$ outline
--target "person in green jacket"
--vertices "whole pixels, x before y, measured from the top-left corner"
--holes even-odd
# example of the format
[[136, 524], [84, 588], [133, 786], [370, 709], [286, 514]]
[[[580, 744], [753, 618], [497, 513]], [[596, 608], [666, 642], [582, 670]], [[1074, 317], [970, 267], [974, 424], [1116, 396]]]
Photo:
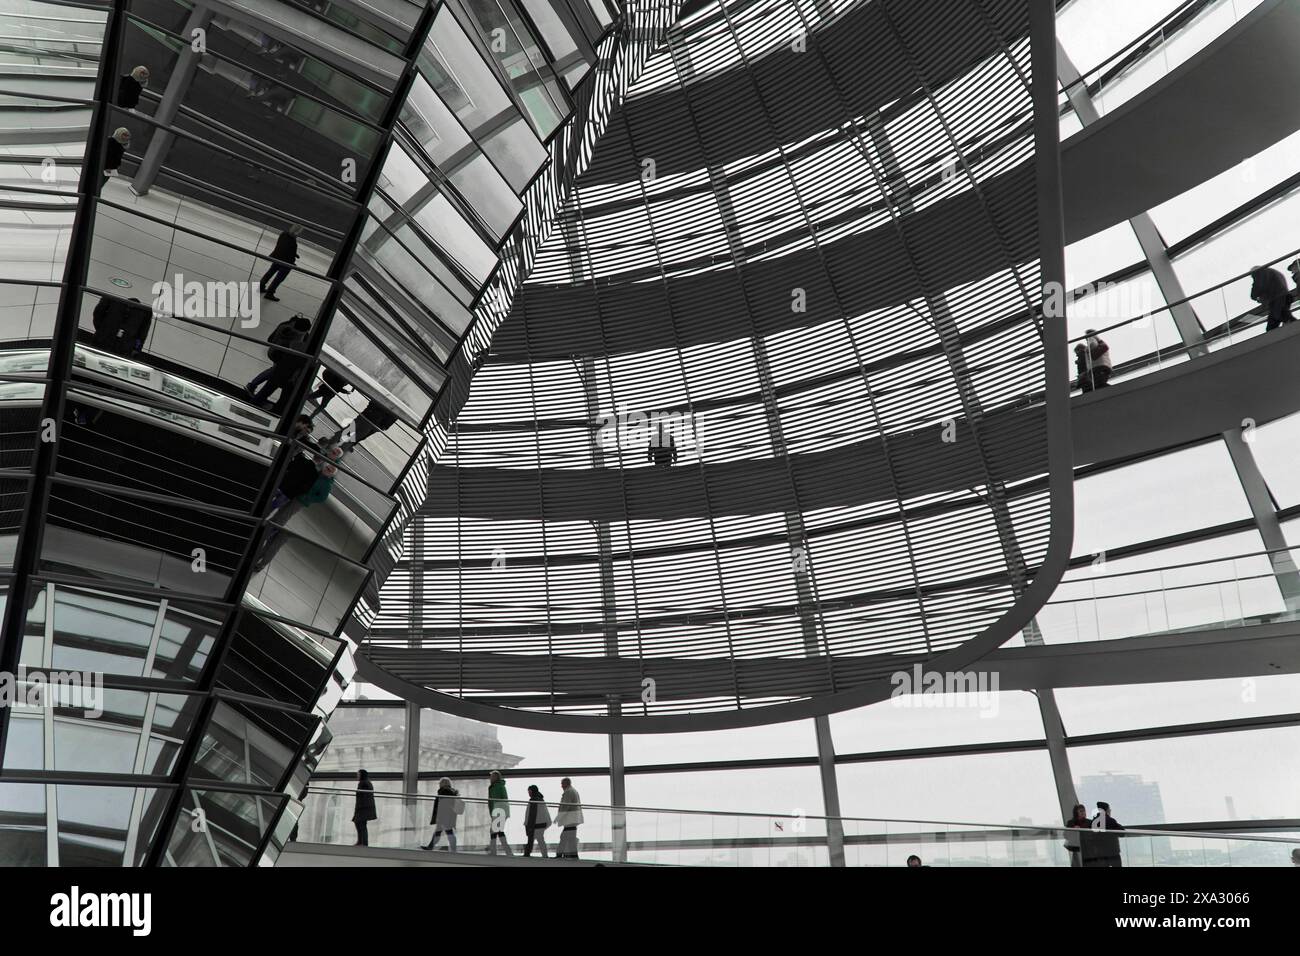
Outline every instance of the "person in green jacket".
[[344, 456], [342, 451], [337, 445], [326, 449], [315, 461], [316, 476], [305, 491], [287, 500], [281, 495], [282, 503], [268, 519], [271, 526], [253, 567], [254, 573], [259, 572], [269, 564], [285, 541], [285, 536], [280, 531], [300, 509], [322, 502], [330, 496], [337, 472], [337, 462]]
[[505, 833], [505, 823], [510, 815], [510, 809], [505, 781], [499, 771], [492, 771], [489, 776], [488, 805], [490, 820], [488, 846], [488, 854], [496, 855], [496, 843], [500, 842], [507, 856], [513, 855]]

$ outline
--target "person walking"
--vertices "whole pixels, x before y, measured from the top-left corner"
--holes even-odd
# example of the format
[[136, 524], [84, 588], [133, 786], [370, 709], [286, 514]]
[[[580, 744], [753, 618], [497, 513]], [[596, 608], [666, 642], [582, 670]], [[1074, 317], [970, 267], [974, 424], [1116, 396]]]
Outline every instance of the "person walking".
[[149, 84], [150, 72], [146, 66], [140, 65], [132, 69], [130, 73], [120, 77], [117, 91], [116, 106], [133, 111], [137, 107], [144, 88]]
[[307, 402], [314, 406], [310, 416], [313, 420], [336, 396], [350, 394], [353, 390], [352, 385], [339, 373], [327, 366], [322, 366], [321, 373], [321, 381], [318, 385], [307, 397]]
[[544, 833], [545, 829], [551, 824], [550, 812], [542, 794], [536, 785], [530, 785], [528, 789], [529, 799], [525, 820], [525, 828], [527, 840], [523, 855], [531, 856], [534, 843], [538, 844], [542, 858], [548, 857]]
[[[286, 468], [285, 479], [272, 502], [281, 501], [268, 518], [270, 528], [252, 568], [254, 573], [260, 572], [273, 560], [285, 541], [283, 530], [293, 515], [303, 508], [322, 502], [330, 496], [337, 473], [336, 463], [342, 458], [342, 450], [336, 446], [326, 449], [320, 456], [308, 460], [315, 477], [307, 475], [307, 467], [297, 459]], [[310, 476], [312, 483], [303, 491], [291, 497], [286, 493], [300, 490]]]
[[430, 822], [434, 828], [431, 840], [425, 847], [426, 850], [435, 850], [441, 834], [446, 833], [450, 852], [457, 852], [457, 841], [455, 830], [458, 815], [463, 811], [464, 805], [457, 790], [453, 788], [449, 778], [444, 777], [439, 780]]
[[358, 772], [358, 783], [353, 820], [357, 833], [357, 846], [368, 846], [368, 822], [377, 819], [377, 815], [373, 785], [369, 779], [367, 771], [361, 768]]
[[122, 357], [132, 358], [140, 353], [148, 336], [152, 320], [152, 309], [137, 298], [126, 300], [103, 294], [92, 312], [92, 345]]
[[131, 133], [127, 127], [118, 127], [108, 140], [103, 168], [105, 175], [111, 175], [116, 173], [120, 166], [131, 141]]
[[1285, 277], [1279, 270], [1263, 266], [1256, 266], [1251, 269], [1252, 286], [1249, 297], [1264, 306], [1267, 316], [1266, 331], [1270, 331], [1294, 320], [1290, 310], [1290, 294]]
[[298, 237], [302, 231], [301, 225], [295, 223], [280, 233], [269, 256], [274, 260], [260, 281], [259, 288], [262, 295], [272, 301], [280, 301], [274, 292], [292, 271], [293, 265], [298, 259]]
[[[312, 327], [312, 322], [300, 313], [292, 318], [280, 323], [272, 332], [268, 339], [267, 355], [272, 363], [270, 367], [257, 375], [245, 387], [252, 402], [259, 407], [282, 415], [296, 376], [306, 366], [307, 358], [302, 353], [307, 346]], [[280, 393], [275, 403], [270, 403], [269, 396], [278, 389]]]
[[499, 771], [492, 771], [489, 776], [488, 798], [488, 806], [490, 817], [488, 847], [487, 852], [491, 855], [496, 855], [496, 844], [500, 841], [506, 856], [513, 856], [505, 832], [505, 824], [510, 815], [510, 809], [505, 781]]
[[346, 452], [350, 452], [361, 442], [372, 435], [385, 430], [397, 421], [397, 415], [380, 402], [371, 399], [353, 422], [339, 430], [332, 440], [343, 447]]
[[563, 778], [561, 782], [562, 794], [554, 823], [562, 829], [556, 858], [578, 859], [577, 827], [584, 822], [581, 800], [578, 791], [572, 787], [570, 778]]

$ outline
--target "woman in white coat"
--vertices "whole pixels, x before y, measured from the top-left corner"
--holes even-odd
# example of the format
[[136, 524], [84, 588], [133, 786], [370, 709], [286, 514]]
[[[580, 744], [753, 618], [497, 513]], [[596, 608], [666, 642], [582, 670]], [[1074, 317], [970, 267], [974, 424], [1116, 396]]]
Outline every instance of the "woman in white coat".
[[561, 829], [557, 858], [578, 859], [577, 827], [584, 822], [580, 795], [572, 786], [569, 778], [564, 778], [561, 782], [563, 790], [555, 821]]

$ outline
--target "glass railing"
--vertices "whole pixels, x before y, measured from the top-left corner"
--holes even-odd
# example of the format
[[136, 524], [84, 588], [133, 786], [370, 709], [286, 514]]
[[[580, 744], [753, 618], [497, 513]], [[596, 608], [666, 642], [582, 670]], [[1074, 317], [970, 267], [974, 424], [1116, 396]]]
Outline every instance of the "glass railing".
[[[581, 860], [656, 865], [829, 867], [832, 844], [848, 866], [905, 866], [912, 855], [928, 866], [1073, 866], [1086, 855], [1091, 866], [1117, 846], [1123, 866], [1285, 866], [1300, 846], [1300, 837], [1150, 830], [1084, 832], [1053, 826], [825, 817], [794, 811], [783, 813], [747, 813], [631, 807], [621, 808], [583, 803], [575, 844]], [[447, 832], [439, 836], [437, 848], [428, 850], [433, 834], [434, 796], [374, 791], [376, 817], [367, 824], [369, 848], [452, 854]], [[489, 854], [489, 834], [500, 831], [506, 838], [493, 840], [497, 854], [523, 855], [528, 802], [464, 796], [453, 826], [457, 854]], [[298, 843], [355, 846], [357, 790], [341, 785], [310, 788], [293, 837]], [[542, 830], [546, 856], [554, 856], [560, 844], [563, 808], [554, 799], [545, 801], [551, 824]], [[542, 856], [542, 846], [535, 842], [531, 855]], [[457, 782], [462, 789], [486, 784]]]
[[1298, 548], [1231, 556], [1180, 565], [1106, 574], [1101, 564], [1097, 574], [1063, 581], [1035, 618], [1039, 630], [1048, 644], [1122, 639], [1130, 637], [1276, 623], [1300, 619], [1300, 576], [1297, 572]]
[[[1098, 64], [1090, 68], [1076, 83], [1086, 83], [1090, 89], [1096, 109], [1103, 115], [1114, 110], [1153, 85], [1236, 25], [1258, 6], [1263, 0], [1196, 0], [1180, 5], [1159, 22]], [[1073, 44], [1066, 37], [1067, 50]]]
[[[1067, 304], [1067, 317], [1074, 329], [1088, 323], [1109, 345], [1114, 368], [1109, 383], [1144, 375], [1187, 360], [1191, 354], [1217, 351], [1263, 334], [1267, 324], [1267, 306], [1251, 301], [1252, 272], [1231, 277], [1190, 296], [1148, 311], [1119, 304], [1119, 312], [1139, 312], [1124, 319], [1106, 324], [1103, 313], [1117, 308], [1105, 300], [1110, 294], [1140, 298], [1142, 290], [1127, 282], [1115, 284], [1111, 290], [1103, 289], [1091, 296], [1071, 297]], [[1187, 344], [1180, 337], [1171, 310], [1185, 304], [1193, 309], [1204, 331], [1202, 342]], [[1300, 248], [1266, 262], [1265, 266], [1283, 271], [1300, 256]], [[1086, 334], [1069, 338], [1070, 349], [1086, 340]]]

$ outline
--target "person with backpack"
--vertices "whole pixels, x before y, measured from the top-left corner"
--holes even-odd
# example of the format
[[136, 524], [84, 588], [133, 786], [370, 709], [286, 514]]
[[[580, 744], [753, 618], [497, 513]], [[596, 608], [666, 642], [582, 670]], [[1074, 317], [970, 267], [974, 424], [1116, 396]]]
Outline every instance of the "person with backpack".
[[510, 809], [505, 781], [500, 771], [492, 771], [489, 776], [488, 797], [488, 805], [490, 820], [489, 825], [488, 854], [495, 855], [497, 851], [496, 844], [501, 843], [506, 856], [513, 856], [505, 832], [506, 821], [510, 815]]
[[[281, 489], [272, 500], [282, 502], [267, 519], [272, 524], [253, 567], [255, 573], [260, 571], [271, 562], [284, 542], [283, 529], [294, 514], [303, 508], [322, 502], [331, 494], [337, 472], [337, 463], [344, 455], [340, 448], [332, 446], [310, 464], [314, 474], [307, 475], [296, 459], [286, 468], [285, 479], [281, 484]], [[304, 491], [293, 495], [288, 494], [299, 490], [309, 478], [311, 482]], [[299, 470], [291, 472], [296, 466]]]
[[298, 245], [297, 238], [302, 232], [302, 226], [295, 223], [280, 233], [270, 255], [273, 261], [259, 283], [259, 288], [262, 295], [271, 301], [280, 301], [274, 292], [292, 271], [292, 267], [298, 257]]
[[457, 852], [457, 839], [455, 833], [455, 828], [458, 815], [464, 811], [464, 803], [457, 790], [452, 787], [450, 779], [443, 776], [439, 781], [430, 822], [435, 827], [431, 840], [423, 849], [430, 850], [436, 849], [439, 838], [445, 832], [447, 836], [450, 852]]
[[542, 859], [548, 856], [546, 842], [544, 838], [544, 831], [552, 822], [550, 812], [542, 794], [536, 785], [528, 786], [529, 801], [525, 818], [525, 831], [528, 839], [522, 855], [530, 857], [535, 842], [539, 846]]
[[371, 400], [353, 422], [341, 429], [330, 441], [341, 445], [349, 454], [360, 442], [374, 434], [384, 431], [398, 420], [397, 415], [380, 402]]
[[[279, 324], [273, 331], [268, 339], [267, 357], [272, 361], [271, 367], [258, 375], [246, 385], [246, 390], [255, 405], [282, 415], [296, 376], [306, 363], [306, 356], [301, 354], [306, 348], [312, 328], [311, 320], [299, 313], [294, 317]], [[269, 395], [279, 389], [280, 394], [273, 406], [269, 401]]]
[[1249, 294], [1253, 300], [1263, 305], [1268, 317], [1265, 331], [1270, 331], [1295, 320], [1290, 310], [1291, 296], [1285, 277], [1279, 270], [1263, 266], [1255, 266], [1251, 269], [1252, 286]]
[[353, 391], [353, 387], [348, 380], [328, 366], [323, 366], [321, 383], [307, 397], [307, 401], [313, 404], [314, 408], [310, 416], [313, 420], [336, 396], [349, 394]]
[[132, 358], [140, 353], [148, 336], [152, 320], [152, 310], [137, 298], [126, 300], [103, 294], [92, 313], [92, 345], [121, 357]]

